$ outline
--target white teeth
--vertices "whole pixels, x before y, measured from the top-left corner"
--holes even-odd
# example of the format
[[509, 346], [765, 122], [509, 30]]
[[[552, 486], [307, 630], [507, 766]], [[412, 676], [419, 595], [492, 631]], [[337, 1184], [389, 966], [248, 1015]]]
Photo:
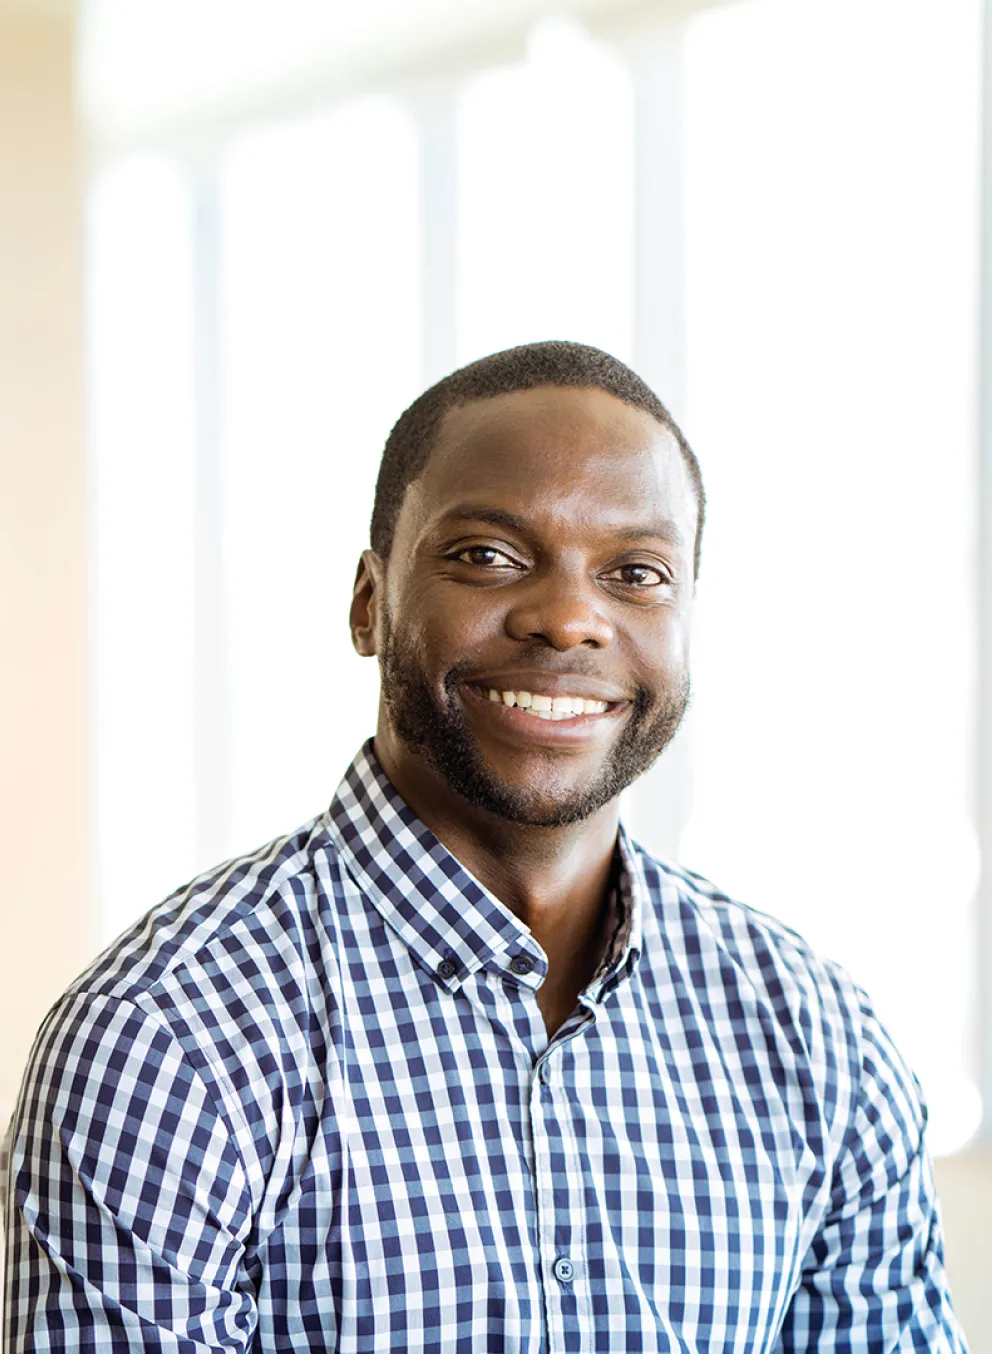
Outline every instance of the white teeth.
[[530, 714], [546, 720], [559, 720], [584, 715], [605, 713], [608, 708], [608, 702], [569, 696], [550, 696], [525, 692], [503, 691], [493, 688], [488, 688], [488, 701], [525, 710]]

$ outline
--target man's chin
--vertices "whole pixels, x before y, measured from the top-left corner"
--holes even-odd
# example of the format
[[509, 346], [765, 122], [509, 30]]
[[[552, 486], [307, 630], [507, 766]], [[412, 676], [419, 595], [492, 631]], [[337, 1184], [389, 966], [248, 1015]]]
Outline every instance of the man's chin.
[[531, 827], [556, 828], [571, 826], [587, 820], [610, 804], [657, 759], [674, 730], [655, 728], [655, 738], [622, 738], [605, 758], [563, 756], [557, 751], [536, 749], [507, 758], [501, 745], [489, 749], [463, 720], [435, 718], [412, 723], [409, 705], [393, 727], [407, 749], [421, 757], [450, 789], [476, 809], [508, 823]]
[[454, 790], [471, 805], [508, 823], [541, 828], [564, 827], [584, 821], [609, 803], [618, 794], [608, 785], [580, 777], [575, 780], [546, 774], [523, 780], [507, 776], [478, 757], [461, 757], [456, 764], [436, 765], [436, 769]]
[[640, 692], [618, 735], [609, 747], [584, 748], [512, 747], [480, 730], [457, 698], [463, 674], [453, 669], [446, 682], [446, 698], [438, 700], [416, 670], [392, 644], [387, 644], [383, 662], [383, 691], [394, 736], [411, 753], [425, 762], [456, 794], [477, 809], [509, 823], [548, 828], [569, 826], [585, 821], [615, 799], [655, 761], [676, 731], [688, 697], [687, 685], [679, 688], [653, 717], [648, 715], [648, 701]]

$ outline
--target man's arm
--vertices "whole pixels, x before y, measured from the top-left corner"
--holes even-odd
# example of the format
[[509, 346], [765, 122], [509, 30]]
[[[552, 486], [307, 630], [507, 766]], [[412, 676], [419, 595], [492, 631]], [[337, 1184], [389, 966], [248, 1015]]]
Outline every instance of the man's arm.
[[129, 1002], [76, 993], [60, 1002], [44, 1024], [34, 1047], [11, 1130], [6, 1194], [6, 1247], [3, 1354], [51, 1351], [241, 1351], [249, 1347], [256, 1324], [252, 1291], [243, 1274], [243, 1243], [250, 1227], [251, 1210], [243, 1165], [209, 1091], [164, 1021]]
[[783, 1328], [781, 1350], [798, 1354], [899, 1354], [923, 1350], [930, 1354], [966, 1354], [966, 1345], [951, 1306], [944, 1269], [943, 1248], [932, 1171], [924, 1136], [926, 1118], [917, 1084], [866, 1003], [864, 1008], [860, 1091], [834, 1176], [830, 1209], [807, 1255], [800, 1287], [795, 1294]]

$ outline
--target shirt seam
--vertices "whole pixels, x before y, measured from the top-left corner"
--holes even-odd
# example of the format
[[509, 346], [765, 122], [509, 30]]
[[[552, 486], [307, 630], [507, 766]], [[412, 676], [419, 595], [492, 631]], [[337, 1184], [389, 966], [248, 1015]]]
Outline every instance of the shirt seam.
[[[205, 1092], [215, 1116], [223, 1124], [242, 1173], [245, 1191], [254, 1206], [251, 1178], [228, 1110], [217, 1090], [204, 1075], [183, 1038], [179, 1034], [164, 1011], [157, 1007], [150, 1010], [135, 997], [120, 997], [115, 999], [121, 1003], [126, 1003], [165, 1030], [180, 1051], [184, 1062], [188, 1065]], [[217, 1077], [217, 1070], [206, 1048], [198, 1043], [189, 1027], [180, 1022], [185, 1030], [187, 1039], [192, 1042], [198, 1053], [202, 1053], [212, 1075]], [[250, 1134], [246, 1120], [242, 1120], [242, 1128]]]

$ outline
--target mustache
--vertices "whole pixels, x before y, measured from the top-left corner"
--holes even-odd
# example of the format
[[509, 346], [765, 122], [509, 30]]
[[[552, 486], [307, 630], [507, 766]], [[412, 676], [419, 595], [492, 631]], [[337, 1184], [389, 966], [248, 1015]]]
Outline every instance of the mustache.
[[[545, 646], [522, 647], [514, 652], [515, 666], [545, 673], [550, 677], [558, 678], [571, 676], [587, 678], [609, 684], [610, 676], [602, 671], [595, 654], [581, 651], [561, 657], [560, 661], [549, 661], [549, 653]], [[448, 690], [472, 678], [473, 674], [484, 670], [485, 665], [475, 662], [461, 662], [454, 665], [445, 675], [443, 683]], [[497, 662], [493, 669], [500, 667]]]

